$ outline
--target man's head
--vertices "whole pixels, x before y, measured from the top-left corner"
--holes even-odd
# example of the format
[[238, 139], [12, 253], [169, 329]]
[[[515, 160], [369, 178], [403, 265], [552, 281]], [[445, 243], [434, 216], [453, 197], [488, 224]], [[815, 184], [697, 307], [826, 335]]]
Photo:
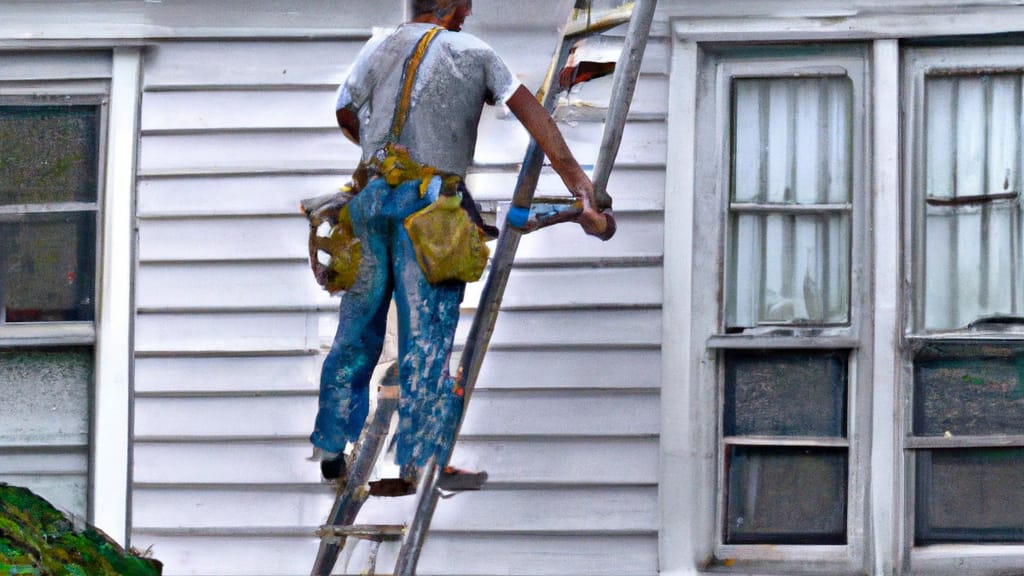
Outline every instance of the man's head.
[[459, 31], [463, 23], [472, 10], [472, 0], [413, 0], [413, 19], [418, 19], [431, 16], [444, 27], [452, 31]]

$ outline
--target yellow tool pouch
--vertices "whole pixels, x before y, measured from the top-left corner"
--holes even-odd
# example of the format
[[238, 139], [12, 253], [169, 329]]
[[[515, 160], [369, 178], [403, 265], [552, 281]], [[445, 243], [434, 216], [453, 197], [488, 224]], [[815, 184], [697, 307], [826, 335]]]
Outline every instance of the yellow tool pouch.
[[404, 225], [410, 237], [419, 265], [428, 281], [433, 284], [455, 280], [472, 283], [481, 277], [486, 266], [490, 252], [485, 242], [485, 235], [461, 206], [461, 195], [441, 195], [435, 202], [404, 219]]
[[332, 294], [349, 289], [354, 283], [361, 258], [361, 246], [353, 231], [348, 203], [363, 186], [361, 170], [357, 170], [354, 180], [339, 192], [315, 198], [303, 200], [301, 206], [310, 224], [309, 239], [309, 258], [313, 274], [319, 285]]

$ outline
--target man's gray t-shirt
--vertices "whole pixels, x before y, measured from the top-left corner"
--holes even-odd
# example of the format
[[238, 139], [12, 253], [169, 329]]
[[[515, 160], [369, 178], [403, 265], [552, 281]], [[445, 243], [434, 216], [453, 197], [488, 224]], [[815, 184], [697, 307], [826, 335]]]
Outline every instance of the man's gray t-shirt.
[[[447, 172], [463, 175], [472, 161], [483, 104], [503, 102], [521, 85], [500, 57], [484, 41], [464, 32], [442, 31], [434, 38], [420, 66], [412, 92], [409, 115], [398, 142], [408, 147], [417, 161]], [[360, 137], [364, 160], [387, 143], [406, 61], [420, 39], [434, 25], [422, 23], [406, 23], [390, 34], [373, 38], [365, 45], [339, 88], [336, 109], [347, 108], [358, 114], [360, 121]]]

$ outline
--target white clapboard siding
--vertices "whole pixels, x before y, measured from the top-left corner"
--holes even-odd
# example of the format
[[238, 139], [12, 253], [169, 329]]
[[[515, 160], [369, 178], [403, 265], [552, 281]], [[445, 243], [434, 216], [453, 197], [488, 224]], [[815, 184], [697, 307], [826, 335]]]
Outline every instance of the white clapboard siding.
[[[617, 218], [623, 211], [658, 211], [664, 208], [665, 167], [641, 167], [619, 166], [610, 175], [607, 191], [613, 198], [613, 207]], [[483, 202], [510, 201], [514, 192], [518, 174], [507, 170], [497, 169], [482, 166], [467, 175], [467, 183], [476, 201]], [[545, 168], [538, 181], [537, 197], [554, 197], [569, 198], [569, 193], [559, 176], [549, 168]]]
[[[331, 112], [335, 86], [365, 38], [350, 32], [336, 39], [165, 39], [146, 50], [137, 189], [138, 247], [132, 543], [164, 562], [166, 575], [308, 575], [316, 550], [315, 527], [323, 522], [333, 499], [333, 486], [322, 484], [307, 438], [316, 409], [320, 365], [337, 326], [336, 302], [314, 286], [307, 263], [307, 224], [298, 211], [299, 200], [333, 191], [347, 180], [360, 152], [339, 134]], [[454, 465], [489, 471], [488, 489], [441, 502], [417, 573], [486, 576], [491, 574], [649, 576], [657, 573], [657, 490], [662, 279], [667, 43], [657, 38], [645, 59], [638, 94], [609, 190], [615, 198], [618, 235], [608, 243], [588, 237], [575, 225], [555, 227], [523, 238], [487, 360], [453, 458]], [[487, 211], [510, 198], [528, 138], [507, 109], [485, 109], [470, 184]], [[533, 26], [520, 19], [514, 28], [482, 27], [484, 38], [506, 56], [518, 78], [535, 90], [554, 50], [556, 25]], [[590, 117], [559, 123], [582, 164], [591, 170], [604, 124]], [[370, 501], [359, 521], [406, 522], [410, 499]], [[467, 290], [453, 361], [457, 361], [480, 292], [478, 283]], [[548, 168], [540, 181], [539, 194], [566, 194], [559, 177]], [[589, 102], [606, 98], [608, 81], [579, 89]], [[504, 7], [477, 9], [475, 22]], [[354, 560], [345, 573], [358, 574], [364, 566]], [[384, 549], [381, 567], [394, 553]]]
[[[656, 391], [560, 390], [520, 390], [484, 389], [472, 398], [472, 409], [467, 413], [462, 432], [467, 437], [546, 436], [655, 436], [658, 430], [658, 395]], [[175, 398], [138, 396], [135, 405], [135, 439], [212, 437], [225, 438], [263, 438], [283, 436], [302, 437], [310, 433], [310, 415], [317, 411], [316, 393], [300, 394]], [[246, 413], [245, 419], [235, 418], [239, 411]]]
[[182, 216], [296, 215], [300, 213], [300, 200], [337, 191], [339, 187], [348, 181], [351, 167], [345, 169], [316, 174], [270, 174], [264, 173], [236, 176], [204, 177], [187, 176], [183, 177], [148, 178], [140, 181], [137, 192], [138, 217], [143, 218], [164, 218]]
[[271, 355], [266, 353], [257, 357], [222, 356], [200, 357], [181, 355], [170, 357], [139, 357], [135, 363], [136, 393], [195, 395], [219, 394], [248, 392], [252, 393], [293, 391], [314, 391], [318, 388], [320, 366], [323, 360], [315, 353], [296, 355]]
[[137, 307], [141, 310], [155, 311], [168, 309], [181, 310], [211, 308], [219, 309], [298, 308], [313, 306], [330, 307], [336, 306], [336, 301], [317, 285], [306, 261], [293, 259], [285, 261], [252, 262], [154, 263], [141, 265], [137, 273]]
[[[540, 438], [466, 439], [458, 442], [453, 458], [454, 465], [489, 471], [491, 483], [519, 485], [649, 485], [657, 475], [657, 438], [581, 437]], [[206, 439], [188, 440], [135, 441], [135, 482], [146, 484], [259, 484], [320, 483], [319, 467], [308, 461], [311, 451], [306, 439], [259, 440]]]
[[[577, 268], [516, 268], [511, 272], [502, 304], [503, 309], [585, 307], [642, 306], [660, 306], [662, 299], [661, 266], [657, 265], [593, 268], [583, 273]], [[468, 285], [464, 300], [465, 306], [472, 306], [479, 301], [484, 284], [480, 282]]]
[[283, 259], [308, 260], [307, 238], [309, 227], [304, 217], [297, 213], [292, 216], [257, 216], [240, 218], [218, 217], [199, 219], [167, 219], [149, 220], [140, 224], [139, 237], [139, 258], [140, 262], [157, 261], [225, 261]]
[[237, 89], [217, 88], [205, 90], [170, 90], [149, 92], [144, 95], [140, 130], [148, 134], [164, 131], [201, 130], [324, 128], [335, 128], [333, 115], [336, 87], [329, 84], [319, 86], [306, 86], [273, 90], [262, 88], [246, 87]]
[[152, 134], [142, 137], [139, 153], [139, 176], [236, 173], [261, 170], [290, 168], [309, 169], [354, 167], [360, 159], [359, 149], [347, 143], [338, 129], [300, 130], [257, 130], [244, 131], [219, 131], [208, 134], [201, 133]]
[[[566, 574], [597, 576], [646, 576], [657, 573], [657, 539], [654, 535], [578, 536], [453, 535], [436, 532], [427, 538], [417, 571], [421, 576], [491, 576], [559, 576]], [[142, 534], [137, 536], [139, 546], [152, 549], [165, 564], [164, 574], [169, 574], [167, 566], [193, 566], [188, 574], [208, 576], [296, 576], [309, 573], [317, 551], [318, 540], [304, 535], [280, 536], [168, 536]], [[335, 574], [358, 575], [364, 571], [365, 546], [358, 557], [353, 559], [346, 571], [340, 563]], [[378, 567], [393, 566], [395, 553], [390, 546], [382, 547]], [[453, 563], [460, 568], [453, 572]]]
[[136, 352], [141, 353], [170, 354], [181, 353], [226, 352], [251, 355], [264, 353], [303, 352], [318, 349], [316, 313], [299, 312], [245, 312], [226, 314], [203, 313], [199, 314], [155, 313], [139, 314], [135, 328]]
[[334, 41], [289, 42], [260, 40], [242, 41], [214, 41], [163, 42], [153, 46], [147, 53], [144, 83], [145, 90], [178, 89], [207, 86], [255, 86], [272, 88], [282, 86], [338, 84], [364, 42], [371, 35], [367, 28], [365, 38]]
[[[618, 486], [614, 487], [553, 487], [534, 489], [502, 489], [460, 494], [457, 500], [440, 501], [431, 529], [444, 532], [510, 532], [565, 533], [590, 533], [653, 532], [657, 529], [656, 486]], [[324, 523], [323, 509], [330, 506], [334, 498], [333, 486], [252, 486], [225, 485], [209, 488], [142, 486], [133, 491], [133, 502], [137, 511], [132, 520], [140, 531], [198, 529], [229, 529], [239, 526], [286, 529], [293, 527], [315, 527]], [[413, 498], [368, 499], [361, 514], [361, 521], [367, 523], [387, 523], [405, 515], [416, 504]]]

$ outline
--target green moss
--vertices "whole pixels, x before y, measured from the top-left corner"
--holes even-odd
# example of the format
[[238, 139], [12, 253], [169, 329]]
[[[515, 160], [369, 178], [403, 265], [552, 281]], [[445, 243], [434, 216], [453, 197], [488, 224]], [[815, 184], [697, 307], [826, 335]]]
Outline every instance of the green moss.
[[141, 558], [128, 553], [96, 529], [89, 527], [76, 529], [72, 522], [50, 504], [27, 489], [0, 484], [0, 574], [29, 574], [43, 576], [160, 576], [162, 565], [155, 560]]

